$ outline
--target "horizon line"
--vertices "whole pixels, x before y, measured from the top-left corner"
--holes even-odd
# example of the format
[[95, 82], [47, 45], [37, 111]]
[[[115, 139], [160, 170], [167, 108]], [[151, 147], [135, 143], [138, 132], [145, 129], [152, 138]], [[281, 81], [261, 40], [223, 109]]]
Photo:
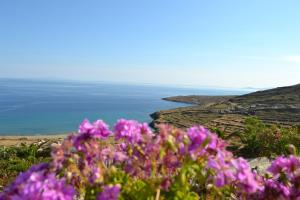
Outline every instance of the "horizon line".
[[[50, 77], [46, 78], [26, 77], [1, 77], [0, 75], [0, 79], [5, 80], [3, 79], [10, 80], [14, 80], [35, 81], [41, 81], [48, 82], [46, 81], [55, 82], [70, 82], [92, 84], [102, 83], [103, 84], [131, 85], [150, 86], [164, 87], [192, 89], [216, 89], [233, 90], [237, 90], [256, 91], [277, 88], [278, 86], [266, 87], [254, 87], [250, 86], [242, 87], [233, 87], [227, 86], [211, 85], [207, 85], [185, 84], [169, 84], [165, 83], [135, 82], [123, 81], [101, 80], [87, 80], [79, 79], [57, 78]], [[289, 85], [285, 85], [283, 86], [279, 86], [279, 87], [291, 86]]]

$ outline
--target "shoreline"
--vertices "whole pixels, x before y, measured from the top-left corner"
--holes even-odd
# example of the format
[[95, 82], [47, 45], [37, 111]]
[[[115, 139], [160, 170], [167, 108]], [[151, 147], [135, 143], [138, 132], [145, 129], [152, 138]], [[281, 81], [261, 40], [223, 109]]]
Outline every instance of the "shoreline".
[[216, 103], [221, 103], [225, 101], [227, 101], [233, 98], [237, 97], [237, 95], [187, 95], [185, 96], [174, 96], [162, 98], [162, 100], [173, 102], [182, 103], [184, 103], [188, 105], [196, 105], [205, 106]]
[[1, 136], [0, 134], [0, 146], [4, 146], [6, 147], [13, 146], [17, 146], [23, 144], [21, 143], [28, 145], [42, 141], [52, 141], [54, 142], [59, 140], [63, 140], [66, 136], [70, 134], [71, 133], [65, 133], [67, 134], [49, 135], [23, 135], [17, 136], [19, 135], [5, 136]]

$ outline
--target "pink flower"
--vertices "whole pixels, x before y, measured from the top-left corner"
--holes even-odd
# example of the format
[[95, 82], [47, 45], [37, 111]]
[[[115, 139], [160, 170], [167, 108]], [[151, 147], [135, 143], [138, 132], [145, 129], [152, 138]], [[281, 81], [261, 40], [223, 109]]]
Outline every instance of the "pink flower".
[[99, 120], [95, 121], [92, 125], [89, 121], [90, 120], [85, 119], [81, 124], [79, 127], [79, 131], [78, 131], [81, 135], [85, 134], [88, 136], [94, 137], [97, 138], [104, 138], [108, 137], [111, 133], [111, 132], [108, 127], [109, 126], [102, 121], [103, 120]]
[[234, 172], [230, 164], [226, 161], [226, 157], [220, 150], [216, 156], [217, 157], [213, 157], [209, 158], [208, 163], [207, 161], [207, 166], [209, 169], [213, 169], [215, 171], [216, 175], [211, 177], [214, 181], [215, 185], [218, 187], [222, 187], [225, 185], [230, 184], [228, 185], [232, 184], [235, 179], [236, 179], [235, 176]]
[[120, 119], [115, 126], [115, 135], [116, 139], [120, 139], [123, 138], [127, 140], [128, 142], [133, 143], [137, 143], [141, 141], [142, 140], [141, 129], [140, 125], [137, 121], [131, 120]]
[[240, 187], [241, 191], [248, 194], [255, 193], [255, 192], [263, 190], [263, 188], [260, 184], [256, 179], [256, 174], [253, 173], [247, 161], [242, 158], [237, 158], [239, 159], [232, 159], [231, 162], [232, 166], [235, 170], [235, 178], [237, 182], [238, 187]]
[[90, 123], [88, 119], [84, 119], [84, 121], [80, 124], [78, 132], [82, 134], [84, 133], [88, 133], [94, 128], [92, 124]]
[[109, 129], [107, 124], [105, 124], [102, 120], [98, 120], [93, 123], [93, 129], [92, 127], [91, 133], [94, 137], [103, 138], [104, 138], [108, 137], [111, 133], [111, 131]]

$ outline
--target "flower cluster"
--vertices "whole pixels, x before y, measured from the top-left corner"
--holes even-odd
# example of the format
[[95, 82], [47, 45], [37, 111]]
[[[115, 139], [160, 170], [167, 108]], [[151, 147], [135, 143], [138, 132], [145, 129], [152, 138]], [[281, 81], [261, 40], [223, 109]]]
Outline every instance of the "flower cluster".
[[293, 155], [288, 156], [290, 157], [281, 157], [283, 156], [278, 157], [273, 161], [271, 166], [267, 170], [270, 174], [272, 178], [266, 179], [264, 184], [265, 188], [264, 193], [260, 194], [260, 199], [265, 199], [266, 197], [270, 198], [271, 197], [274, 199], [278, 198], [285, 199], [300, 199], [300, 158]]
[[38, 165], [19, 175], [15, 181], [0, 194], [0, 200], [9, 199], [72, 199], [77, 198], [82, 199], [115, 200], [119, 198], [124, 199], [152, 199], [156, 198], [169, 199], [198, 199], [202, 198], [213, 199], [229, 198], [234, 197], [238, 199], [295, 199], [300, 197], [300, 158], [295, 156], [286, 157], [278, 157], [272, 164], [268, 170], [270, 174], [263, 176], [256, 174], [251, 168], [246, 160], [234, 157], [226, 148], [227, 144], [215, 134], [201, 126], [192, 127], [184, 131], [168, 125], [158, 125], [156, 133], [146, 124], [131, 120], [120, 119], [111, 131], [101, 119], [92, 123], [85, 119], [80, 126], [77, 134], [69, 135], [61, 145], [53, 146], [52, 153], [52, 161], [48, 164]]
[[66, 184], [65, 178], [57, 179], [56, 175], [50, 172], [48, 168], [49, 168], [48, 164], [42, 164], [35, 166], [31, 167], [28, 171], [20, 174], [14, 182], [10, 186], [6, 188], [2, 194], [0, 194], [0, 199], [3, 200], [9, 199], [18, 200], [51, 200], [55, 199], [68, 200], [72, 200], [75, 196], [75, 191], [72, 186]]

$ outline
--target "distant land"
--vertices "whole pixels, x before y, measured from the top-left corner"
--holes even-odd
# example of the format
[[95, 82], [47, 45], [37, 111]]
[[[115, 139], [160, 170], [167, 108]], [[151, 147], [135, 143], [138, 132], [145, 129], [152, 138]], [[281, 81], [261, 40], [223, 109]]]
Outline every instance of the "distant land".
[[161, 123], [168, 123], [180, 128], [186, 128], [195, 125], [200, 124], [212, 129], [217, 128], [229, 135], [237, 131], [243, 130], [243, 123], [246, 118], [252, 116], [257, 117], [268, 124], [279, 124], [283, 126], [291, 126], [300, 124], [300, 84], [292, 86], [283, 87], [255, 92], [239, 96], [200, 96], [196, 95], [184, 96], [178, 96], [163, 98], [164, 100], [194, 104], [190, 106], [155, 112], [150, 116], [154, 119], [150, 125], [154, 126]]

